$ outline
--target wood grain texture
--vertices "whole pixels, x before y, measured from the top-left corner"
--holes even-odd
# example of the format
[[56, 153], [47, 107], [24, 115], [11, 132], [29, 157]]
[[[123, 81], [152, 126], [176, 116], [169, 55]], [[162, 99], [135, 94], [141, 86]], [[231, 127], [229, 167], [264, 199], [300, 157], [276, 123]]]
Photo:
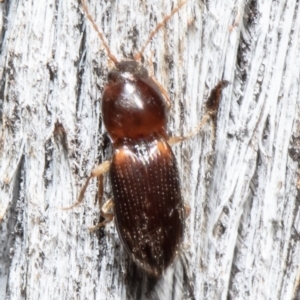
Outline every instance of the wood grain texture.
[[[205, 103], [210, 91], [221, 78], [231, 83], [224, 91], [217, 119], [216, 135], [210, 122], [198, 136], [173, 148], [179, 166], [183, 197], [191, 207], [191, 214], [187, 221], [183, 246], [195, 299], [299, 299], [300, 219], [299, 173], [300, 129], [299, 99], [300, 51], [299, 42], [300, 14], [298, 1], [227, 0], [203, 1], [190, 0], [154, 38], [143, 54], [145, 65], [168, 91], [172, 102], [169, 123], [170, 131], [175, 135], [184, 134], [195, 128], [205, 113]], [[69, 212], [59, 209], [75, 202], [81, 185], [95, 164], [110, 156], [100, 110], [100, 100], [110, 63], [96, 33], [87, 21], [77, 0], [51, 0], [41, 1], [7, 0], [0, 3], [1, 48], [0, 63], [0, 236], [0, 299], [128, 299], [146, 299], [147, 284], [144, 278], [131, 283], [125, 270], [130, 262], [122, 247], [114, 224], [109, 224], [99, 238], [86, 229], [99, 220], [99, 208], [95, 202], [97, 191], [96, 181], [92, 181], [87, 191], [84, 204]], [[119, 59], [131, 57], [143, 45], [150, 31], [176, 5], [175, 1], [92, 1], [88, 3], [92, 15], [103, 31], [113, 52]], [[187, 294], [187, 284], [180, 264], [176, 263], [155, 286], [152, 298], [157, 299], [183, 299]], [[111, 192], [107, 181], [105, 199]]]

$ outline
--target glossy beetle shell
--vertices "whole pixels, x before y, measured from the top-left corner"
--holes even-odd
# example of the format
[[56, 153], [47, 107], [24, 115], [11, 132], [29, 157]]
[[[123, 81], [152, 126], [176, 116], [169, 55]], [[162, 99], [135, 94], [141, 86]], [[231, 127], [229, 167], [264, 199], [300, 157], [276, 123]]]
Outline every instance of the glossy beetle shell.
[[117, 63], [117, 68], [109, 74], [109, 81], [104, 91], [102, 106], [104, 124], [113, 142], [113, 156], [110, 171], [111, 182], [114, 200], [115, 220], [122, 243], [134, 261], [150, 275], [159, 276], [173, 260], [179, 249], [182, 240], [184, 219], [183, 212], [183, 203], [180, 190], [180, 185], [176, 161], [171, 149], [166, 140], [167, 112], [165, 101], [158, 87], [148, 75], [146, 70], [134, 61]]
[[104, 124], [110, 136], [114, 143], [124, 139], [137, 139], [155, 133], [160, 135], [166, 138], [167, 116], [167, 111], [164, 99], [158, 87], [155, 83], [148, 75], [147, 71], [135, 61], [126, 61], [117, 64], [117, 68], [108, 74], [109, 81], [104, 90], [102, 102], [102, 109]]

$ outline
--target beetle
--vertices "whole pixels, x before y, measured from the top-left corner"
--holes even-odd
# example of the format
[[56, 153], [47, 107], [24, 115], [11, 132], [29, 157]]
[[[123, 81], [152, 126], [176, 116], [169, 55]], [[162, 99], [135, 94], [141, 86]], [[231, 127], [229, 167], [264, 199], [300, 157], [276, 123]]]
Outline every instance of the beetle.
[[[221, 81], [209, 98], [208, 105], [208, 112], [196, 130], [185, 137], [169, 137], [167, 131], [167, 121], [170, 102], [167, 94], [160, 84], [148, 74], [147, 70], [139, 63], [144, 49], [156, 32], [184, 5], [186, 1], [181, 2], [151, 33], [142, 50], [135, 55], [133, 60], [119, 62], [112, 54], [101, 33], [88, 11], [85, 0], [80, 1], [87, 17], [91, 22], [107, 51], [108, 56], [113, 62], [115, 67], [108, 75], [108, 82], [104, 89], [102, 100], [102, 112], [104, 124], [112, 143], [113, 153], [111, 161], [105, 161], [93, 170], [81, 190], [77, 201], [72, 207], [81, 202], [90, 180], [95, 177], [100, 177], [101, 182], [104, 173], [109, 172], [113, 196], [113, 200], [108, 200], [101, 209], [101, 215], [106, 219], [94, 228], [99, 228], [114, 218], [121, 242], [134, 262], [149, 275], [159, 277], [172, 262], [179, 251], [182, 241], [186, 214], [181, 192], [179, 175], [175, 157], [170, 146], [194, 135], [208, 118], [216, 113], [222, 88], [227, 85], [227, 81]], [[114, 214], [108, 212], [113, 208]]]

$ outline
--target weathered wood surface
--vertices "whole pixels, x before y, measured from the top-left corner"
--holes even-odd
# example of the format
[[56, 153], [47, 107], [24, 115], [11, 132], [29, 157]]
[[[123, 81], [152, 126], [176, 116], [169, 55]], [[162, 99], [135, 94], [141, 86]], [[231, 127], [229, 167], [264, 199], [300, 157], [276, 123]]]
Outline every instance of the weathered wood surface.
[[[197, 137], [174, 147], [180, 170], [184, 199], [192, 208], [187, 223], [183, 250], [187, 259], [186, 266], [190, 279], [184, 281], [181, 260], [177, 261], [156, 285], [149, 297], [156, 299], [184, 299], [193, 288], [195, 299], [299, 299], [300, 254], [299, 175], [300, 128], [299, 97], [300, 50], [299, 43], [300, 14], [298, 1], [229, 0], [205, 1], [190, 0], [154, 38], [144, 53], [145, 64], [168, 91], [172, 100], [169, 128], [174, 135], [187, 133], [195, 127], [205, 113], [205, 101], [214, 85], [222, 78], [232, 82], [224, 91], [218, 115], [218, 124], [215, 138], [211, 123], [206, 125]], [[69, 212], [59, 209], [75, 202], [81, 185], [95, 164], [109, 157], [109, 148], [103, 134], [105, 130], [101, 121], [100, 100], [107, 72], [112, 66], [94, 30], [84, 16], [78, 0], [48, 1], [5, 0], [0, 5], [1, 18], [0, 98], [0, 299], [117, 299], [144, 299], [149, 285], [129, 261], [121, 246], [114, 224], [108, 225], [100, 237], [86, 230], [92, 224], [98, 222], [99, 208], [95, 202], [97, 190], [96, 181], [91, 183], [86, 194], [84, 204]], [[150, 31], [173, 8], [173, 1], [92, 1], [88, 3], [91, 13], [103, 31], [113, 52], [119, 59], [132, 57], [145, 41]], [[107, 183], [106, 199], [111, 192]]]

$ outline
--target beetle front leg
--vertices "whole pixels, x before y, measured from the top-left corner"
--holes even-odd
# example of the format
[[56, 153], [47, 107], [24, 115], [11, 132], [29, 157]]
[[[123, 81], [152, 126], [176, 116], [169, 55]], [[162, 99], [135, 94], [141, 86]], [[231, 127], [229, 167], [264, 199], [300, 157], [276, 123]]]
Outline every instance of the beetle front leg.
[[89, 229], [91, 232], [96, 230], [104, 226], [108, 223], [112, 221], [114, 216], [115, 215], [111, 212], [109, 212], [113, 209], [114, 205], [113, 199], [112, 198], [108, 200], [107, 200], [102, 207], [100, 213], [101, 215], [104, 219], [105, 220], [101, 222], [94, 226], [90, 227], [89, 228]]
[[[97, 166], [92, 170], [90, 175], [87, 179], [80, 191], [77, 201], [72, 205], [70, 207], [62, 208], [64, 210], [68, 210], [73, 208], [80, 204], [83, 200], [85, 192], [89, 183], [91, 179], [95, 177], [99, 177], [106, 173], [109, 169], [111, 161], [104, 161], [103, 163]], [[103, 179], [102, 180], [103, 182]]]
[[209, 97], [206, 102], [206, 105], [207, 111], [201, 121], [196, 128], [185, 136], [180, 136], [170, 137], [168, 141], [169, 145], [172, 145], [183, 142], [183, 141], [191, 138], [197, 134], [205, 123], [211, 118], [213, 120], [214, 128], [216, 127], [216, 117], [218, 110], [220, 102], [222, 90], [226, 87], [228, 86], [229, 82], [225, 80], [222, 80], [218, 82], [218, 83], [212, 90]]
[[198, 126], [192, 131], [185, 136], [178, 136], [170, 137], [167, 142], [168, 142], [169, 145], [172, 145], [183, 142], [184, 141], [191, 138], [197, 134], [205, 123], [207, 122], [210, 117], [210, 115], [208, 112], [202, 119]]

